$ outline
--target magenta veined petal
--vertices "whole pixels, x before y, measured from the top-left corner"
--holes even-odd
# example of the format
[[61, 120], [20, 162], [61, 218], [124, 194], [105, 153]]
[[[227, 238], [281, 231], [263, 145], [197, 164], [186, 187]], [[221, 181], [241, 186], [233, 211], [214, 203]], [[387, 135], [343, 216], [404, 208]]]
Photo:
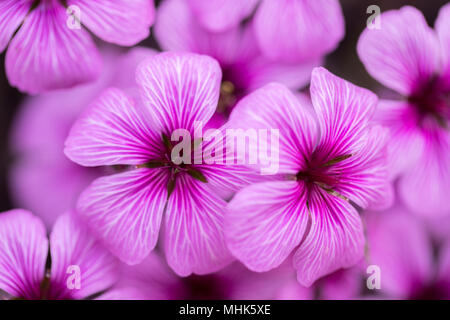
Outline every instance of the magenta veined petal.
[[313, 70], [311, 80], [311, 98], [318, 120], [321, 135], [319, 143], [316, 150], [329, 160], [342, 155], [351, 154], [360, 147], [360, 143], [366, 132], [367, 126], [373, 115], [378, 100], [376, 95], [369, 91], [352, 84], [332, 74], [324, 68], [320, 67]]
[[222, 73], [217, 61], [209, 57], [196, 54], [165, 52], [143, 61], [139, 66], [136, 73], [136, 80], [141, 89], [142, 100], [151, 116], [152, 124], [163, 133], [169, 135], [175, 130], [181, 128], [193, 132], [195, 121], [207, 123], [214, 113], [218, 103]]
[[36, 8], [28, 14], [23, 24], [11, 41], [6, 54], [6, 72], [10, 84], [25, 92], [36, 94], [51, 90], [70, 87], [93, 80], [98, 76], [101, 69], [101, 59], [93, 41], [87, 31], [82, 28], [78, 29], [69, 29], [66, 24], [67, 16], [64, 8], [59, 2], [53, 1], [51, 3], [43, 2]]
[[233, 259], [226, 246], [223, 228], [226, 203], [208, 186], [187, 175], [178, 177], [173, 192], [168, 199], [165, 215], [164, 242], [164, 249], [168, 265], [180, 276], [186, 276], [192, 273], [201, 275], [217, 271], [229, 264]]
[[228, 246], [235, 257], [245, 264], [250, 270], [261, 272], [270, 270], [280, 265], [300, 243], [304, 235], [308, 222], [307, 195], [304, 185], [293, 182], [282, 181], [284, 182], [268, 182], [252, 185], [239, 192], [228, 205], [227, 209], [225, 229]]
[[103, 40], [109, 42], [125, 46], [131, 46], [148, 37], [150, 27], [154, 21], [155, 15], [154, 0], [98, 0], [94, 1], [84, 0], [68, 0], [66, 4], [78, 6], [80, 13], [80, 19], [82, 24]]
[[93, 232], [112, 253], [128, 264], [136, 264], [142, 261], [150, 252], [155, 247], [158, 237], [162, 217], [167, 198], [167, 184], [169, 180], [169, 172], [159, 169], [140, 168], [100, 178], [94, 181], [83, 193], [78, 200], [77, 209]]
[[[66, 298], [77, 299], [82, 299], [103, 291], [112, 286], [118, 278], [119, 274], [119, 267], [118, 260], [97, 240], [93, 236], [88, 229], [79, 218], [75, 212], [69, 212], [60, 216], [56, 222], [50, 236], [50, 247], [52, 260], [51, 269], [51, 273], [50, 296], [54, 299], [62, 299]], [[79, 268], [80, 272], [80, 288], [72, 288], [68, 287], [69, 277], [73, 274], [70, 272], [72, 267]]]
[[431, 79], [438, 70], [440, 63], [440, 46], [435, 32], [427, 24], [421, 12], [413, 7], [407, 6], [397, 10], [388, 11], [380, 15], [382, 23], [382, 29], [366, 29], [360, 37], [357, 47], [359, 57], [370, 74], [384, 85], [406, 96]]
[[305, 286], [309, 286], [319, 278], [342, 268], [346, 268], [354, 265], [361, 260], [364, 254], [364, 246], [365, 242], [362, 223], [357, 211], [349, 202], [335, 196], [328, 194], [317, 186], [308, 200], [311, 221], [311, 225], [307, 235], [294, 255], [294, 266], [297, 270], [297, 276], [299, 283]]
[[142, 164], [159, 154], [161, 137], [149, 128], [145, 110], [138, 105], [119, 89], [109, 88], [103, 92], [101, 96], [93, 102], [91, 106], [80, 116], [73, 126], [65, 143], [65, 153], [72, 161], [85, 166], [118, 165], [135, 165]]
[[0, 214], [0, 289], [15, 298], [34, 299], [40, 299], [40, 287], [41, 283], [44, 278], [46, 261], [49, 248], [45, 227], [40, 219], [39, 219], [26, 210], [17, 209], [9, 211]]
[[32, 4], [32, 0], [5, 0], [0, 3], [0, 52], [2, 52], [7, 46], [14, 33], [23, 21]]

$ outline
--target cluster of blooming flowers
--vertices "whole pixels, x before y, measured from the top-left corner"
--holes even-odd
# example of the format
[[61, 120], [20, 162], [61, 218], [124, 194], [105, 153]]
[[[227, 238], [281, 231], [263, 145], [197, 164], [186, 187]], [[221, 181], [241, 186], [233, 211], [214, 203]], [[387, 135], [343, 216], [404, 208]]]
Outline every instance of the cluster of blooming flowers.
[[[29, 94], [12, 127], [11, 144], [16, 160], [12, 167], [10, 183], [14, 202], [23, 208], [0, 213], [0, 299], [212, 299], [345, 299], [362, 297], [361, 284], [365, 282], [367, 266], [378, 266], [383, 281], [375, 296], [386, 298], [450, 298], [450, 239], [448, 233], [450, 206], [445, 196], [450, 184], [450, 4], [441, 8], [433, 30], [428, 26], [421, 12], [411, 6], [382, 13], [382, 29], [365, 29], [356, 48], [365, 68], [377, 81], [400, 94], [397, 100], [378, 99], [375, 93], [342, 79], [321, 66], [325, 55], [333, 51], [344, 37], [344, 20], [338, 0], [163, 0], [156, 11], [152, 0], [69, 0], [1, 0], [0, 5], [0, 50], [6, 49], [6, 74], [11, 85]], [[138, 46], [125, 51], [105, 42], [131, 47], [148, 37], [151, 25], [163, 52]], [[277, 157], [276, 173], [262, 174], [266, 156], [250, 164], [248, 158], [268, 152]], [[68, 28], [65, 5], [79, 8], [81, 28]], [[241, 155], [227, 136], [229, 130], [243, 134], [248, 145]], [[277, 136], [254, 134], [275, 129]], [[198, 122], [206, 132], [198, 138]], [[97, 47], [87, 29], [97, 38]]]

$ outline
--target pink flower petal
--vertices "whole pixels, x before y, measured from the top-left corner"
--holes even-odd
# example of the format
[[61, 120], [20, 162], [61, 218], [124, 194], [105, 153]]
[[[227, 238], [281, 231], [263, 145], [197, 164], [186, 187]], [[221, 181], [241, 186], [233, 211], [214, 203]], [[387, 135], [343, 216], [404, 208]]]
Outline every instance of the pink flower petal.
[[448, 190], [450, 190], [450, 135], [448, 131], [438, 128], [423, 132], [424, 138], [424, 147], [419, 159], [409, 169], [400, 179], [398, 187], [399, 194], [407, 207], [413, 212], [427, 216], [440, 216], [447, 215], [450, 211], [450, 203], [448, 200]]
[[150, 27], [154, 21], [155, 15], [154, 0], [98, 0], [94, 1], [84, 0], [68, 0], [66, 4], [77, 6], [80, 10], [80, 21], [85, 26], [102, 40], [120, 45], [129, 46], [134, 45], [148, 37]]
[[438, 271], [437, 282], [441, 288], [445, 295], [444, 299], [450, 299], [450, 275], [448, 271], [450, 270], [450, 242], [448, 237], [447, 240], [443, 246], [441, 247], [440, 254]]
[[316, 151], [326, 158], [324, 161], [330, 160], [336, 157], [353, 153], [359, 150], [361, 139], [365, 137], [368, 122], [371, 119], [377, 103], [377, 96], [368, 90], [367, 90], [354, 85], [332, 74], [324, 68], [317, 68], [313, 70], [310, 89], [312, 102], [317, 115], [321, 134], [320, 141]]
[[84, 166], [94, 166], [124, 164], [136, 165], [142, 164], [156, 156], [160, 152], [161, 138], [149, 129], [149, 126], [144, 108], [140, 108], [119, 89], [111, 88], [103, 92], [74, 124], [66, 141], [64, 153], [73, 161]]
[[251, 14], [259, 0], [248, 0], [244, 1], [238, 0], [188, 0], [187, 2], [196, 16], [202, 26], [214, 32], [220, 32], [236, 26], [245, 18]]
[[381, 290], [395, 298], [408, 298], [412, 296], [416, 290], [421, 290], [422, 286], [427, 284], [432, 273], [432, 246], [420, 221], [412, 216], [401, 207], [396, 206], [392, 209], [381, 214], [375, 213], [368, 215], [366, 221], [367, 229], [368, 255], [370, 259], [370, 263], [379, 267], [381, 274]]
[[71, 87], [78, 84], [94, 80], [99, 74], [101, 67], [101, 61], [94, 43], [88, 33], [83, 29], [71, 29], [66, 26], [67, 16], [64, 8], [59, 2], [53, 1], [49, 2], [45, 1], [28, 14], [22, 26], [12, 40], [6, 54], [6, 71], [10, 84], [25, 92], [33, 94], [51, 90]]
[[167, 197], [167, 187], [168, 177], [165, 171], [158, 169], [137, 169], [97, 179], [83, 192], [78, 202], [78, 210], [85, 219], [92, 231], [105, 245], [109, 250], [123, 261], [129, 264], [136, 264], [142, 261], [156, 245], [162, 216]]
[[379, 124], [388, 128], [390, 137], [388, 145], [388, 159], [389, 165], [388, 167], [391, 178], [395, 178], [416, 163], [423, 151], [424, 138], [420, 130], [417, 126], [418, 116], [414, 107], [402, 101], [384, 100], [380, 100], [373, 119]]
[[267, 182], [252, 185], [237, 193], [227, 207], [225, 230], [228, 246], [233, 255], [250, 269], [259, 272], [267, 271], [280, 265], [290, 254], [295, 247], [299, 245], [303, 237], [308, 221], [308, 215], [306, 203], [306, 191], [304, 185], [293, 181], [285, 181], [281, 182]]
[[207, 185], [186, 175], [182, 175], [176, 178], [175, 188], [168, 200], [165, 218], [164, 241], [164, 249], [169, 266], [180, 276], [187, 276], [192, 273], [199, 274], [205, 274], [217, 271], [231, 262], [232, 258], [226, 247], [223, 232], [223, 220], [226, 203]]
[[393, 188], [389, 181], [387, 165], [387, 151], [386, 144], [389, 138], [387, 129], [380, 126], [376, 126], [368, 130], [367, 137], [364, 141], [358, 153], [349, 158], [334, 165], [331, 170], [335, 172], [339, 177], [339, 184], [335, 189], [340, 193], [356, 203], [361, 208], [368, 208], [381, 210], [389, 208], [393, 202]]
[[169, 52], [159, 54], [146, 60], [138, 67], [136, 76], [137, 82], [141, 87], [142, 99], [154, 122], [153, 125], [164, 133], [170, 136], [175, 129], [185, 129], [193, 132], [195, 120], [201, 122], [205, 125], [214, 113], [219, 99], [221, 76], [221, 70], [218, 63], [210, 57], [188, 53], [174, 53]]
[[381, 15], [381, 29], [366, 29], [360, 37], [357, 48], [359, 56], [368, 71], [373, 77], [386, 86], [404, 95], [409, 95], [419, 86], [428, 81], [433, 77], [440, 63], [440, 48], [435, 32], [428, 26], [421, 12], [413, 7], [407, 6], [397, 10], [387, 11]]
[[[271, 83], [255, 91], [242, 99], [234, 109], [230, 117], [230, 122], [229, 127], [235, 129], [241, 128], [245, 130], [249, 129], [253, 130], [266, 129], [268, 141], [267, 142], [268, 149], [270, 152], [271, 140], [271, 135], [270, 130], [279, 130], [279, 172], [297, 174], [300, 169], [305, 165], [305, 159], [313, 150], [317, 142], [318, 133], [314, 116], [308, 105], [301, 104], [297, 97], [284, 86], [276, 83]], [[249, 144], [251, 148], [248, 152], [255, 152], [259, 153], [257, 148], [258, 143], [255, 139], [250, 139]]]
[[0, 214], [0, 289], [5, 291], [9, 294], [16, 298], [33, 299], [40, 299], [40, 286], [44, 277], [46, 261], [49, 248], [44, 225], [39, 219], [27, 211], [18, 209], [5, 212]]
[[308, 233], [294, 256], [294, 266], [297, 270], [297, 277], [300, 284], [308, 287], [318, 279], [323, 276], [331, 273], [341, 268], [347, 268], [354, 265], [362, 259], [364, 252], [364, 238], [362, 222], [355, 208], [348, 202], [340, 198], [326, 193], [319, 186], [312, 190], [308, 203], [311, 220], [311, 225]]
[[345, 32], [344, 20], [339, 1], [331, 0], [299, 0], [295, 1], [285, 0], [263, 0], [257, 11], [255, 18], [255, 31], [262, 50], [267, 56], [273, 60], [279, 60], [287, 62], [299, 62], [318, 58], [335, 49], [338, 44], [343, 37]]
[[3, 0], [0, 4], [0, 52], [2, 52], [7, 46], [14, 33], [23, 21], [29, 10], [33, 2], [32, 0]]
[[[78, 299], [82, 299], [94, 294], [99, 293], [113, 285], [118, 278], [119, 273], [119, 263], [100, 242], [96, 240], [88, 230], [87, 226], [81, 222], [74, 212], [69, 212], [59, 217], [55, 224], [50, 237], [52, 262], [51, 269], [51, 277], [50, 296], [55, 299], [62, 299], [67, 298]], [[80, 288], [70, 288], [68, 284], [73, 284], [70, 277], [78, 275], [71, 272], [70, 267], [78, 267], [80, 271]]]
[[445, 4], [447, 5], [442, 6], [439, 12], [438, 18], [435, 23], [435, 28], [439, 38], [441, 45], [441, 52], [443, 60], [443, 78], [444, 78], [448, 88], [450, 88], [450, 4]]

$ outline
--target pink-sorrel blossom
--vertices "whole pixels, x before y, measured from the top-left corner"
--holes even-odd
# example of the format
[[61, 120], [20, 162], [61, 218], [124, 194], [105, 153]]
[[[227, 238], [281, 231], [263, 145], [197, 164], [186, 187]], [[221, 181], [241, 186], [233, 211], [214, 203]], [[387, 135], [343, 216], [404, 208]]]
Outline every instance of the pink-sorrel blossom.
[[[253, 21], [217, 33], [209, 31], [201, 25], [201, 20], [196, 13], [200, 7], [205, 7], [209, 13], [219, 15], [224, 14], [224, 21], [231, 21], [233, 16], [230, 11], [236, 12], [249, 6], [252, 1], [199, 1], [167, 0], [162, 3], [158, 10], [155, 26], [155, 35], [163, 49], [174, 51], [186, 51], [209, 55], [214, 58], [220, 63], [223, 74], [219, 104], [215, 116], [212, 120], [211, 126], [217, 126], [223, 123], [238, 100], [255, 89], [271, 82], [280, 82], [294, 90], [301, 88], [309, 82], [311, 72], [314, 67], [320, 65], [324, 55], [334, 49], [344, 34], [343, 25], [343, 19], [338, 2], [328, 0], [326, 4], [321, 1], [275, 1], [274, 6], [282, 2], [282, 8], [294, 16], [281, 19], [277, 16], [272, 17], [278, 21], [286, 22], [286, 28], [282, 29], [271, 20], [266, 22], [268, 30], [264, 31], [273, 30], [277, 32], [276, 39], [281, 40], [281, 30], [289, 35], [289, 43], [299, 47], [290, 53], [298, 59], [294, 61], [286, 61], [278, 56], [268, 57], [264, 55], [258, 44]], [[273, 31], [266, 36], [275, 49], [280, 45], [272, 39]], [[332, 24], [332, 28], [325, 27], [320, 23], [324, 22]], [[278, 47], [284, 52], [291, 52], [284, 47]], [[265, 11], [266, 4], [262, 5], [261, 11]], [[218, 17], [214, 17], [211, 21], [217, 21]], [[295, 8], [290, 8], [292, 3]], [[319, 13], [321, 18], [317, 19]]]
[[220, 94], [221, 71], [217, 62], [210, 57], [189, 53], [161, 53], [141, 63], [136, 72], [136, 81], [141, 93], [140, 98], [132, 99], [120, 90], [113, 88], [107, 90], [75, 123], [66, 142], [65, 153], [70, 159], [83, 166], [126, 165], [130, 170], [98, 179], [80, 196], [77, 208], [97, 235], [115, 255], [128, 264], [136, 264], [142, 261], [156, 245], [161, 224], [164, 223], [163, 242], [166, 257], [170, 266], [178, 275], [186, 276], [192, 273], [203, 274], [218, 270], [230, 262], [232, 258], [226, 247], [223, 232], [223, 219], [226, 203], [218, 194], [217, 189], [235, 190], [248, 183], [248, 170], [242, 166], [211, 163], [212, 151], [216, 156], [222, 149], [215, 149], [215, 141], [194, 141], [189, 157], [196, 157], [197, 150], [202, 151], [203, 164], [179, 162], [172, 159], [172, 150], [177, 142], [172, 142], [171, 134], [179, 129], [187, 130], [193, 136], [195, 122], [206, 123], [214, 114]]
[[370, 264], [378, 266], [380, 271], [380, 289], [378, 293], [384, 298], [401, 299], [450, 299], [450, 238], [433, 241], [419, 217], [413, 215], [401, 205], [397, 204], [390, 210], [380, 213], [369, 212], [365, 218], [367, 233], [368, 255]]
[[450, 213], [450, 203], [447, 198], [450, 187], [450, 58], [450, 3], [440, 9], [434, 31], [427, 24], [421, 12], [412, 7], [404, 7], [399, 10], [387, 11], [381, 15], [381, 29], [365, 30], [360, 37], [358, 44], [358, 54], [370, 74], [381, 83], [405, 98], [396, 100], [381, 100], [375, 119], [390, 129], [391, 137], [388, 149], [389, 151], [391, 178], [397, 179], [399, 196], [411, 211], [429, 216], [437, 216]]
[[345, 30], [343, 14], [338, 0], [203, 0], [189, 0], [185, 2], [190, 8], [196, 21], [204, 28], [214, 33], [224, 32], [236, 27], [245, 20], [251, 20], [258, 45], [266, 56], [274, 60], [289, 62], [297, 62], [309, 60], [315, 57], [321, 56], [333, 50], [344, 36]]
[[54, 226], [49, 239], [44, 225], [41, 220], [29, 212], [21, 209], [0, 213], [0, 299], [82, 299], [92, 297], [103, 292], [115, 283], [119, 275], [119, 261], [105, 249], [96, 239], [92, 237], [87, 229], [79, 220], [75, 213], [69, 212], [60, 216]]
[[276, 299], [300, 299], [304, 300], [313, 298], [313, 289], [302, 287], [295, 279], [295, 275], [286, 263], [278, 268], [265, 273], [253, 273], [240, 263], [236, 262], [214, 274], [202, 275], [194, 275], [184, 278], [177, 277], [167, 266], [158, 254], [152, 252], [144, 261], [137, 265], [131, 266], [123, 265], [120, 279], [115, 286], [100, 298], [103, 299], [128, 299], [135, 300], [174, 299], [178, 300], [191, 299], [197, 300], [210, 299], [222, 300], [227, 299], [235, 300]]
[[[131, 46], [146, 38], [154, 19], [155, 12], [153, 0], [99, 0], [95, 1], [79, 0], [69, 0], [65, 1], [57, 0], [1, 0], [0, 5], [0, 53], [8, 47], [6, 54], [6, 73], [10, 84], [25, 92], [34, 94], [56, 89], [72, 87], [78, 84], [94, 80], [100, 74], [102, 62], [94, 42], [88, 30], [104, 41], [123, 46]], [[66, 4], [71, 9], [66, 9]]]
[[73, 124], [86, 106], [90, 104], [106, 87], [113, 86], [123, 89], [132, 94], [137, 91], [134, 77], [135, 69], [140, 62], [154, 54], [154, 50], [139, 47], [123, 52], [115, 47], [106, 47], [101, 50], [104, 67], [100, 76], [96, 81], [69, 89], [55, 91], [27, 98], [21, 107], [12, 126], [10, 145], [14, 161], [11, 166], [10, 173], [10, 192], [15, 206], [29, 210], [41, 218], [49, 229], [60, 214], [74, 207], [78, 197], [85, 188], [96, 178], [111, 170], [111, 168], [86, 168], [78, 165], [67, 159], [63, 152], [65, 140]]
[[323, 68], [315, 68], [312, 74], [310, 90], [313, 108], [301, 104], [299, 99], [281, 84], [269, 84], [246, 97], [237, 105], [230, 117], [230, 126], [244, 128], [276, 128], [280, 130], [279, 156], [279, 180], [257, 183], [240, 190], [228, 205], [225, 221], [225, 232], [228, 246], [234, 256], [252, 270], [260, 272], [269, 270], [279, 265], [296, 249], [293, 259], [299, 282], [308, 287], [317, 279], [336, 270], [354, 265], [362, 258], [364, 250], [364, 239], [362, 223], [354, 204], [362, 208], [382, 208], [390, 205], [392, 194], [387, 174], [385, 145], [387, 136], [384, 128], [369, 125], [377, 102], [377, 97], [371, 92], [340, 79]]

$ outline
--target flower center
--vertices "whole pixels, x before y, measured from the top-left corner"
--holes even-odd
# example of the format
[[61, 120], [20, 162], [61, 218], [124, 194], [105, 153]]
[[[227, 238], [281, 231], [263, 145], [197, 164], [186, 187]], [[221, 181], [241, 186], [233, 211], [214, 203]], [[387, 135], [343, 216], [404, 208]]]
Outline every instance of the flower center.
[[411, 95], [408, 100], [411, 104], [415, 106], [419, 114], [421, 125], [423, 124], [423, 120], [432, 117], [438, 124], [438, 125], [444, 128], [448, 128], [448, 122], [450, 119], [450, 91], [444, 88], [437, 78], [435, 78], [416, 92]]

